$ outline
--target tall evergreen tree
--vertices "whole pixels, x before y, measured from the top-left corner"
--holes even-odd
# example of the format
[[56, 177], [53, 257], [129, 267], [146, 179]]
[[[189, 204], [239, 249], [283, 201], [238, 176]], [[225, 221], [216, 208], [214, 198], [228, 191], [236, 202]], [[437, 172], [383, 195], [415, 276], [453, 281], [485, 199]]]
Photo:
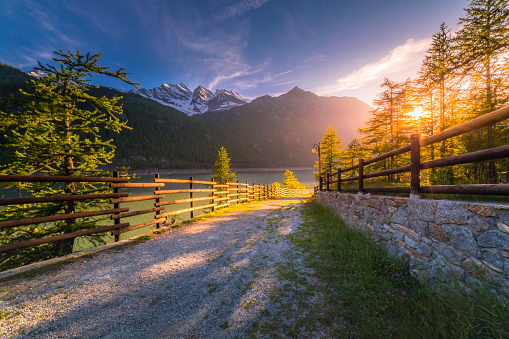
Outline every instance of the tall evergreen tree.
[[[497, 109], [507, 102], [509, 92], [501, 90], [508, 79], [503, 66], [508, 61], [504, 56], [509, 50], [509, 2], [505, 0], [471, 0], [465, 10], [466, 14], [459, 22], [462, 26], [456, 37], [458, 52], [458, 63], [463, 72], [468, 73], [471, 86], [469, 101], [476, 104], [470, 108], [475, 115], [482, 115]], [[493, 127], [489, 125], [484, 134], [476, 133], [478, 142], [476, 147], [470, 150], [494, 146], [497, 137]], [[479, 178], [485, 176], [489, 182], [496, 182], [497, 175], [494, 161], [489, 161], [487, 171], [481, 163]]]
[[[341, 163], [341, 157], [343, 149], [342, 143], [343, 145], [342, 139], [340, 139], [333, 125], [328, 126], [322, 140], [320, 152], [321, 152], [321, 175], [323, 176], [327, 173], [331, 173], [337, 170]], [[315, 167], [318, 168], [319, 164], [317, 160]], [[318, 172], [315, 172], [315, 175], [318, 179]]]
[[[7, 174], [29, 175], [35, 173], [62, 176], [111, 176], [100, 167], [108, 164], [114, 156], [115, 147], [111, 140], [103, 141], [100, 133], [107, 129], [118, 133], [127, 127], [126, 121], [121, 121], [122, 107], [118, 102], [122, 97], [96, 97], [89, 94], [89, 89], [99, 87], [90, 83], [91, 79], [94, 75], [104, 75], [115, 78], [134, 86], [139, 85], [127, 79], [125, 69], [110, 71], [108, 67], [98, 65], [98, 59], [101, 54], [86, 54], [67, 52], [60, 50], [53, 59], [58, 65], [40, 65], [34, 69], [44, 72], [45, 76], [39, 80], [32, 79], [29, 83], [31, 93], [20, 90], [23, 95], [20, 99], [12, 97], [3, 100], [13, 105], [22, 106], [20, 112], [8, 113], [0, 112], [0, 129], [5, 130], [7, 143], [2, 146], [15, 149], [15, 155], [6, 163], [0, 164], [0, 173]], [[6, 243], [61, 234], [94, 227], [96, 222], [93, 218], [41, 224], [11, 229], [2, 229], [0, 233], [0, 243]], [[102, 201], [70, 202], [19, 205], [11, 206], [1, 212], [0, 219], [21, 219], [47, 215], [64, 214], [101, 209]], [[57, 187], [52, 183], [16, 183], [17, 188], [35, 196], [86, 194], [105, 191], [105, 189], [84, 183], [70, 183]], [[5, 254], [0, 261], [4, 263], [14, 260], [23, 263], [56, 255], [72, 253], [74, 239], [58, 243], [41, 245], [36, 250], [30, 249], [24, 250], [12, 256]]]
[[227, 182], [234, 182], [236, 179], [235, 173], [230, 171], [230, 163], [231, 159], [228, 155], [227, 151], [225, 147], [221, 147], [218, 153], [213, 170], [214, 175], [211, 179], [220, 184], [224, 184]]

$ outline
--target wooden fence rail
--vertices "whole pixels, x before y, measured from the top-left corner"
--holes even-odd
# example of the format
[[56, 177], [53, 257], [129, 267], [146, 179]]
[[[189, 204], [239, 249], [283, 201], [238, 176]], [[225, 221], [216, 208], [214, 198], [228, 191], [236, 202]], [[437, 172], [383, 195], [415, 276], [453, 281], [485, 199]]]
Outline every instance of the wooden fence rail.
[[[338, 168], [337, 172], [320, 175], [319, 185], [315, 190], [331, 190], [330, 185], [337, 184], [337, 192], [357, 192], [361, 194], [374, 192], [395, 193], [409, 193], [410, 197], [419, 198], [421, 193], [460, 194], [491, 195], [509, 195], [509, 184], [480, 184], [458, 185], [441, 185], [421, 186], [420, 178], [422, 169], [429, 169], [504, 158], [509, 158], [509, 145], [501, 146], [434, 160], [421, 162], [421, 148], [497, 123], [509, 119], [509, 106], [508, 106], [448, 129], [437, 134], [422, 139], [419, 134], [412, 134], [410, 144], [366, 160], [360, 158], [358, 164], [347, 168]], [[410, 187], [376, 187], [364, 188], [364, 179], [403, 173], [410, 173]], [[368, 173], [364, 173], [365, 167], [403, 153], [410, 152], [410, 165]], [[342, 188], [342, 182], [358, 181], [358, 188]], [[354, 170], [358, 170], [358, 175], [342, 178], [342, 174]]]
[[[156, 174], [152, 182], [134, 183], [125, 178], [120, 178], [116, 171], [113, 177], [75, 177], [53, 176], [26, 176], [0, 175], [0, 182], [48, 182], [52, 183], [69, 182], [109, 183], [107, 187], [113, 190], [113, 193], [36, 197], [13, 198], [0, 199], [0, 206], [23, 204], [34, 204], [52, 202], [83, 201], [102, 199], [106, 201], [104, 209], [95, 211], [79, 211], [38, 217], [0, 221], [0, 229], [18, 227], [64, 220], [72, 220], [100, 216], [109, 216], [106, 220], [112, 220], [114, 225], [102, 226], [80, 231], [43, 238], [33, 239], [16, 243], [0, 245], [0, 253], [16, 250], [38, 245], [94, 234], [109, 232], [114, 236], [115, 241], [120, 241], [120, 234], [137, 229], [154, 225], [158, 228], [162, 225], [169, 222], [168, 218], [190, 212], [192, 219], [195, 211], [204, 210], [213, 210], [256, 199], [276, 198], [282, 196], [301, 194], [305, 191], [295, 191], [254, 184], [234, 182], [229, 182], [225, 184], [218, 184], [212, 181], [195, 180], [163, 178]], [[128, 192], [119, 192], [119, 190], [131, 188], [155, 188], [152, 195], [130, 197]], [[153, 214], [153, 220], [134, 225], [120, 220], [128, 217]], [[153, 208], [123, 207], [120, 204], [137, 202], [154, 200]], [[177, 184], [189, 184], [189, 188], [183, 189], [179, 187], [172, 189], [168, 187]], [[177, 205], [179, 209], [172, 211], [164, 211], [168, 205]], [[188, 194], [187, 198], [182, 198], [182, 194]], [[206, 194], [206, 196], [196, 196], [196, 194]], [[172, 198], [176, 194], [180, 194], [177, 198]], [[106, 208], [110, 203], [113, 208]], [[203, 203], [198, 206], [194, 203]]]

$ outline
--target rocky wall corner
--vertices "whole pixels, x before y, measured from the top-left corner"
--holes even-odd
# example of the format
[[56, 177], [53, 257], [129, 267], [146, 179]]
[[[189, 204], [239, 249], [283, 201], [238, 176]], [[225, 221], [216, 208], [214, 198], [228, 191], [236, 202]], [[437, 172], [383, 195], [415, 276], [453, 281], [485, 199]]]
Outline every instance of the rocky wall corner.
[[371, 195], [361, 195], [322, 191], [316, 193], [316, 200], [322, 205], [331, 208], [351, 227], [362, 229], [377, 241], [396, 259], [408, 261], [413, 275], [418, 276], [424, 274], [433, 286], [449, 282], [452, 274], [463, 284], [470, 285], [477, 283], [481, 274], [502, 293], [509, 297], [509, 204], [420, 199]]

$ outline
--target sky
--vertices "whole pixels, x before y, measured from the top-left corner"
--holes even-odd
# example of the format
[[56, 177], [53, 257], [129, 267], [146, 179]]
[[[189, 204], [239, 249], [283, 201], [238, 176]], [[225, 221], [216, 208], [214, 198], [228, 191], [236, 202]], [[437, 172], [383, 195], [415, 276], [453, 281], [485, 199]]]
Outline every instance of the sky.
[[[60, 49], [96, 53], [103, 52], [98, 63], [113, 69], [126, 68], [130, 74], [129, 79], [139, 83], [142, 88], [158, 87], [164, 83], [175, 84], [182, 82], [192, 90], [200, 85], [214, 91], [218, 89], [233, 90], [250, 99], [265, 95], [277, 96], [289, 91], [295, 86], [322, 96], [353, 96], [369, 104], [375, 99], [384, 77], [397, 81], [415, 77], [432, 38], [443, 21], [453, 31], [458, 29], [458, 21], [469, 3], [465, 0], [101, 0], [0, 0], [0, 61], [29, 72], [38, 62], [52, 64], [53, 51]], [[131, 88], [118, 80], [99, 78], [93, 80], [98, 84], [125, 89]]]

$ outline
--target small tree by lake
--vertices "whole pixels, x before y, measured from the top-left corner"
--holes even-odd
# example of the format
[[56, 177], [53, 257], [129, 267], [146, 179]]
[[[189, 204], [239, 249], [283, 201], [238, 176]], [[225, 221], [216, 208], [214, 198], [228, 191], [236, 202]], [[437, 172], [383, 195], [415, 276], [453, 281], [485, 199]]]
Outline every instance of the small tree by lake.
[[271, 187], [278, 188], [301, 189], [305, 189], [306, 188], [304, 184], [300, 183], [296, 177], [295, 177], [293, 172], [289, 170], [286, 170], [282, 185], [280, 182], [274, 182]]
[[232, 182], [236, 181], [235, 173], [230, 171], [230, 163], [231, 159], [228, 155], [226, 148], [224, 146], [219, 149], [213, 170], [214, 175], [211, 179], [220, 184], [224, 184], [227, 182]]
[[307, 187], [298, 181], [298, 180], [294, 175], [292, 171], [286, 169], [283, 183], [283, 187], [285, 188], [296, 189], [304, 189]]

